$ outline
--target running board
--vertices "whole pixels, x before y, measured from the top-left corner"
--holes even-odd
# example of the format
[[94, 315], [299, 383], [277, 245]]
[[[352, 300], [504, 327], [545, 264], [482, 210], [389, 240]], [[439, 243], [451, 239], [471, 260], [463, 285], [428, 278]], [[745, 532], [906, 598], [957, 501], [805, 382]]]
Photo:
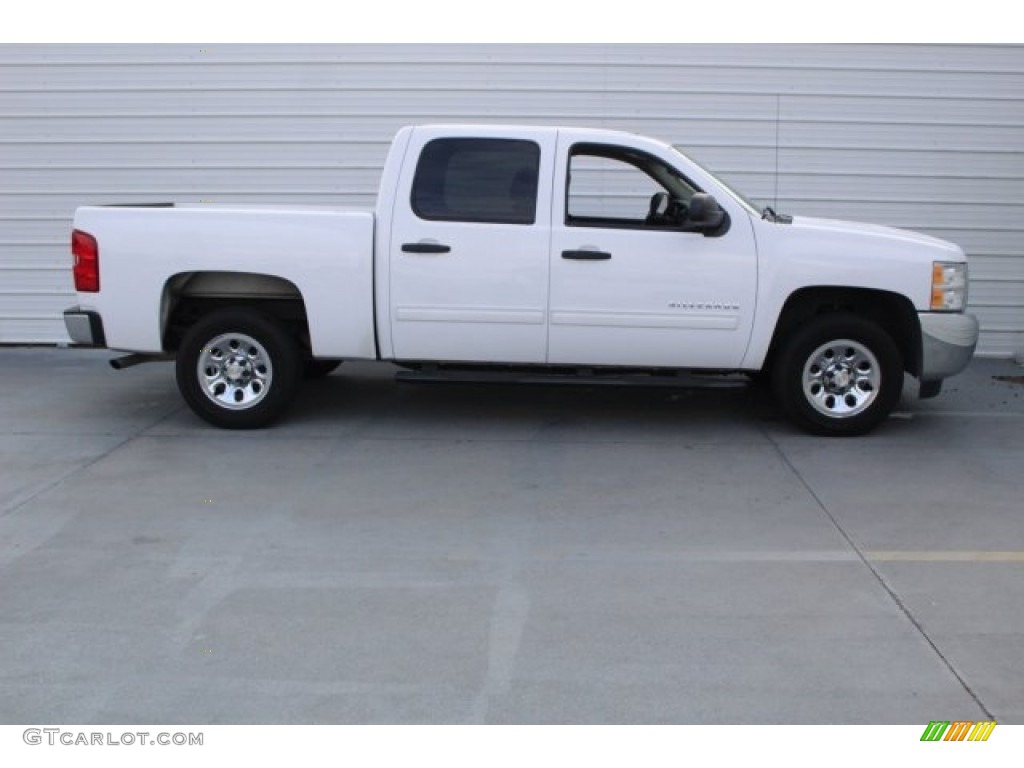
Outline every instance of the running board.
[[127, 355], [109, 360], [110, 366], [116, 370], [123, 370], [126, 368], [150, 362], [162, 362], [174, 359], [172, 354], [154, 354], [132, 353]]
[[571, 374], [523, 372], [438, 370], [404, 370], [396, 373], [395, 380], [400, 383], [431, 384], [508, 384], [538, 386], [555, 386], [682, 389], [742, 389], [749, 386], [749, 379], [742, 375], [733, 374], [725, 375], [683, 373], [668, 375], [630, 374]]

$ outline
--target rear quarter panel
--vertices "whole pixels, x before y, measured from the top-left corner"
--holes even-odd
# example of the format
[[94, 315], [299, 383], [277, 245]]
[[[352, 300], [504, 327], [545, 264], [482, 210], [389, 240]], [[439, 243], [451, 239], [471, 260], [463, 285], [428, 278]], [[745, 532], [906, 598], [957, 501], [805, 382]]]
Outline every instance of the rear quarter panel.
[[323, 357], [374, 358], [372, 253], [374, 221], [372, 213], [321, 210], [256, 209], [207, 206], [171, 208], [79, 208], [73, 226], [97, 237], [100, 257], [100, 293], [77, 295], [82, 308], [98, 310], [103, 320], [109, 348], [150, 353], [162, 352], [161, 303], [167, 281], [179, 273], [209, 271], [258, 273], [283, 278], [296, 285], [305, 303], [314, 355]]

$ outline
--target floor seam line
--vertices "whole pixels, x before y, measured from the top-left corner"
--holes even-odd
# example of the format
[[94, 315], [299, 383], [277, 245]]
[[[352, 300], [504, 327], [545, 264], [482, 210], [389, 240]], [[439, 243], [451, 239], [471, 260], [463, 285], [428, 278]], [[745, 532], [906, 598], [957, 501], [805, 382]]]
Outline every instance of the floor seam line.
[[975, 702], [990, 721], [995, 719], [993, 714], [946, 656], [939, 648], [910, 610], [862, 551], [835, 517], [771, 435], [765, 432], [765, 436], [774, 447], [784, 463], [798, 480], [849, 546], [906, 618], [927, 643], [960, 685]]
[[90, 460], [62, 474], [24, 498], [0, 510], [0, 519], [11, 515], [49, 491], [59, 487], [71, 478], [92, 467], [132, 441], [143, 435], [143, 433], [164, 421], [181, 408], [176, 405], [174, 409], [160, 416], [153, 422], [138, 429]]

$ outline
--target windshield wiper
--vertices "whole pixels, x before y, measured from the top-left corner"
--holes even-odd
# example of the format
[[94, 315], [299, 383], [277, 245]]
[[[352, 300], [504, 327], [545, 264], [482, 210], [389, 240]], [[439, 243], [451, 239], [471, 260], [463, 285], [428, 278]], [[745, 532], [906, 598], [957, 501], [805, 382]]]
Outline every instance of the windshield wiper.
[[792, 223], [792, 216], [784, 214], [777, 214], [772, 207], [766, 206], [762, 211], [761, 218], [764, 220], [769, 220], [775, 223], [780, 223], [787, 224]]

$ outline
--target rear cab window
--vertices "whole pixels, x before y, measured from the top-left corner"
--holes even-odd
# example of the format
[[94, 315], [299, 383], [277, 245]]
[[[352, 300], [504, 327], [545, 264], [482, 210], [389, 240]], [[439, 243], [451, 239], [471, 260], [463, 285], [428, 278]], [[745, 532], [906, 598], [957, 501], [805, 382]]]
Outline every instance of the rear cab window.
[[539, 144], [529, 140], [481, 138], [440, 138], [427, 142], [420, 154], [411, 190], [411, 207], [416, 216], [425, 220], [531, 225], [536, 222], [540, 152]]

